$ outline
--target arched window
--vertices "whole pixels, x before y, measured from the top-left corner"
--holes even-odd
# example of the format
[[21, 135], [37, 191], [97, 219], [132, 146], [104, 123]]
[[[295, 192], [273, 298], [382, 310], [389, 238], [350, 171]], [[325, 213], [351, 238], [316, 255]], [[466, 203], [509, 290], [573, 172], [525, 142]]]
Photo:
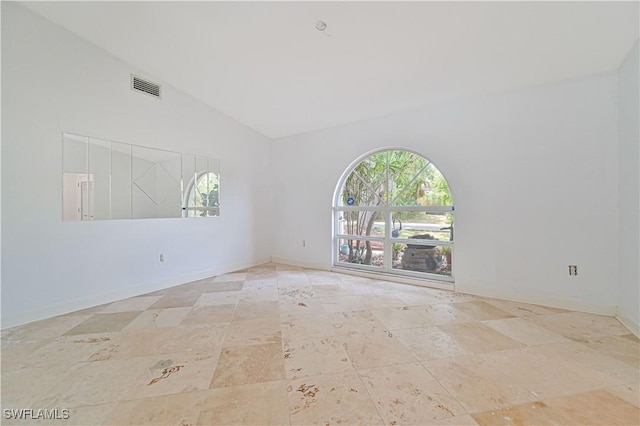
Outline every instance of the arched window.
[[432, 162], [418, 154], [402, 150], [385, 150], [368, 156], [354, 165], [345, 172], [337, 187], [334, 203], [334, 266], [452, 282], [452, 254], [454, 242], [454, 207], [448, 182]]
[[186, 208], [186, 217], [193, 217], [219, 216], [220, 209], [219, 200], [219, 174], [211, 172], [204, 172], [196, 174], [189, 184], [187, 192], [185, 190], [186, 198], [185, 202]]

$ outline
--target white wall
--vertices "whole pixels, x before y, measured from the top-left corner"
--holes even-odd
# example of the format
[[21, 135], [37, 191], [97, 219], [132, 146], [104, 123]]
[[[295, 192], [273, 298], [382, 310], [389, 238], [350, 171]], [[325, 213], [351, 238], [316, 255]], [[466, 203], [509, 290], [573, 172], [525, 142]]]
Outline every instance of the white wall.
[[[144, 74], [62, 29], [28, 12], [18, 5], [2, 1], [2, 327], [38, 319], [206, 276], [237, 269], [269, 260], [271, 211], [269, 140], [165, 84], [162, 101], [135, 92], [129, 89], [129, 73]], [[221, 217], [215, 218], [129, 220], [82, 222], [62, 222], [62, 159], [61, 152], [63, 131], [176, 151], [190, 152], [221, 160], [222, 178]], [[161, 251], [165, 256], [165, 263], [158, 262]]]
[[[613, 73], [452, 103], [438, 107], [281, 139], [274, 142], [273, 158], [276, 177], [274, 259], [298, 264], [329, 268], [331, 263], [332, 196], [340, 176], [352, 161], [369, 151], [389, 147], [402, 147], [419, 152], [432, 160], [450, 182], [456, 209], [456, 232], [454, 270], [457, 291], [461, 291], [613, 314], [617, 303], [616, 293], [618, 244], [616, 207], [617, 203], [617, 74]], [[579, 276], [568, 275], [569, 264], [578, 264]], [[306, 239], [307, 247], [302, 248], [301, 239]]]
[[637, 42], [619, 69], [619, 227], [620, 233], [619, 246], [620, 282], [618, 298], [618, 316], [636, 335], [640, 335], [640, 170], [640, 125], [639, 121], [640, 111], [640, 95], [639, 46]]

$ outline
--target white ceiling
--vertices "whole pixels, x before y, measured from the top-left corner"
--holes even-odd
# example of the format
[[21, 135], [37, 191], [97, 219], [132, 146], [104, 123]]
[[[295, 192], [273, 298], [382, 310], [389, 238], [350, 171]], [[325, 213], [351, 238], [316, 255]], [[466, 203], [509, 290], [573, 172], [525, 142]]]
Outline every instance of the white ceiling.
[[[587, 75], [616, 69], [638, 38], [638, 2], [293, 2], [106, 2], [42, 2], [25, 4], [28, 8], [90, 41], [159, 80], [180, 89], [267, 136], [275, 138], [414, 109], [446, 101]], [[328, 26], [324, 34], [315, 29], [316, 20], [324, 20]]]

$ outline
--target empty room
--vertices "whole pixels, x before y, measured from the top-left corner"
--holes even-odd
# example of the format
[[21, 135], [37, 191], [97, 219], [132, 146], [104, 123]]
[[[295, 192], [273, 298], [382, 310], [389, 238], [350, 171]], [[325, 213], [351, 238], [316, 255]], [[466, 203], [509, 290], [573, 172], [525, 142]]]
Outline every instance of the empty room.
[[14, 425], [536, 425], [640, 425], [640, 3], [636, 1], [543, 2], [375, 1], [139, 1], [1, 1], [1, 424]]

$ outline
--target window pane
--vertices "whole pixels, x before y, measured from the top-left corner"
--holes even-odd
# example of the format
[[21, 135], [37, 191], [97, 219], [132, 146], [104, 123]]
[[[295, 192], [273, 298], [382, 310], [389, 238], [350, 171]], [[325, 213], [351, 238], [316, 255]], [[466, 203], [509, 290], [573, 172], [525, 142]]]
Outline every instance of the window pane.
[[393, 269], [399, 270], [438, 274], [443, 275], [451, 276], [451, 251], [452, 247], [448, 246], [426, 245], [415, 245], [411, 244], [393, 243]]
[[443, 213], [428, 213], [417, 211], [405, 211], [401, 212], [394, 212], [392, 216], [393, 220], [392, 237], [397, 238], [419, 238], [434, 239], [444, 241], [453, 241], [453, 220], [454, 216], [453, 212]]
[[385, 226], [384, 217], [380, 212], [366, 211], [342, 211], [337, 213], [338, 215], [338, 234], [373, 236], [376, 237], [385, 237]]
[[340, 262], [380, 267], [384, 266], [384, 245], [383, 241], [368, 241], [345, 239], [339, 240], [339, 245], [337, 253], [337, 260]]
[[377, 154], [373, 155], [357, 165], [346, 179], [342, 189], [340, 198], [339, 205], [372, 206], [386, 204], [387, 176], [387, 152]]

